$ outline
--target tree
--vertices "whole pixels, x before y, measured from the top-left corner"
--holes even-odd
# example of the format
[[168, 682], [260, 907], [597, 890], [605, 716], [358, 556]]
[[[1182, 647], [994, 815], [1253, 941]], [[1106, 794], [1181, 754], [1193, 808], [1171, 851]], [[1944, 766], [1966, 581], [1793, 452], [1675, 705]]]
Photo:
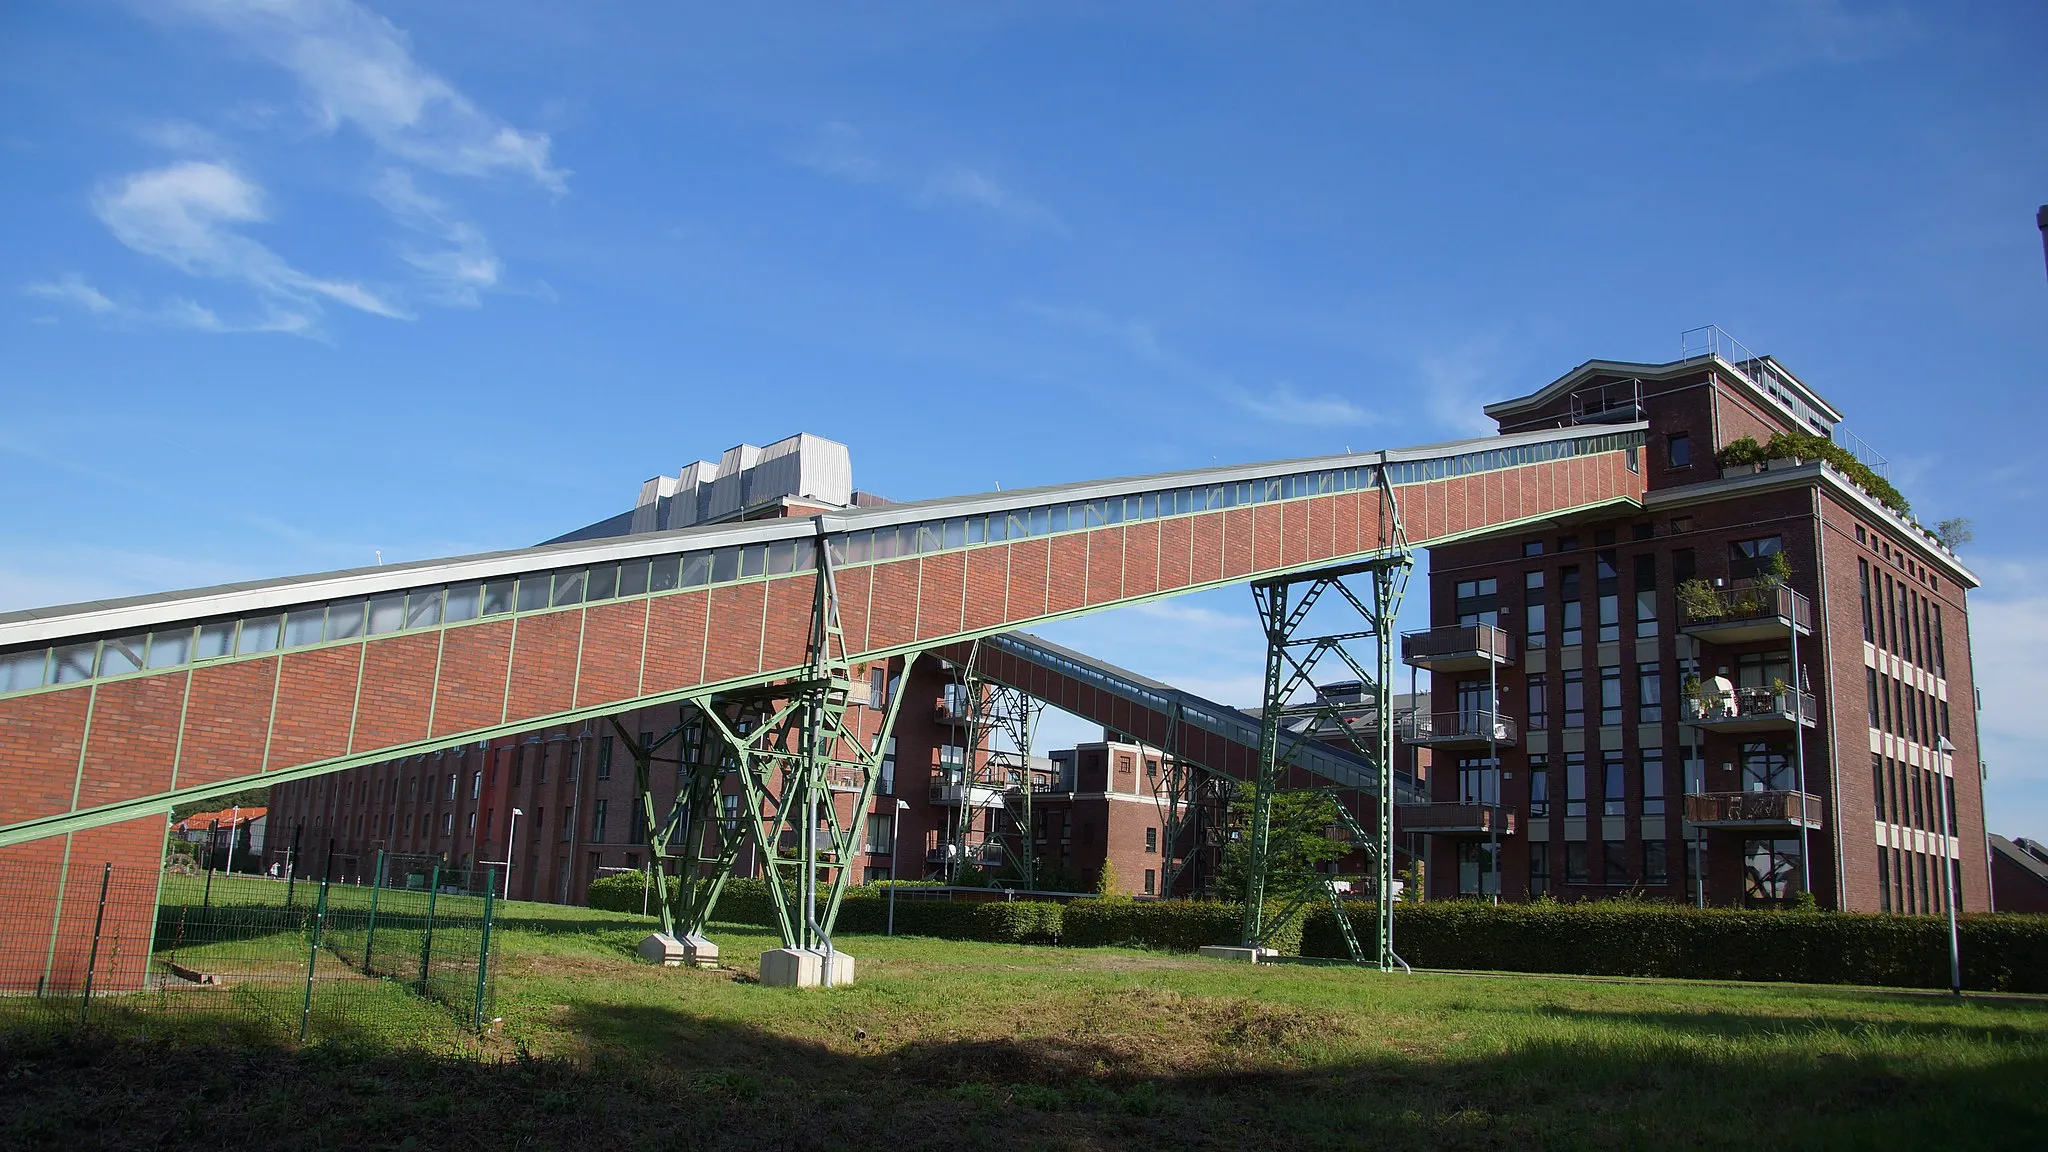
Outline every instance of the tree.
[[1933, 533], [1943, 546], [1953, 552], [1974, 542], [1973, 524], [1970, 519], [1963, 517], [1951, 517], [1938, 522]]
[[1129, 895], [1123, 890], [1112, 861], [1105, 858], [1099, 873], [1095, 889], [1097, 894], [1107, 899], [1125, 898]]
[[[1276, 793], [1271, 806], [1266, 893], [1273, 898], [1291, 898], [1314, 880], [1324, 865], [1343, 856], [1346, 846], [1329, 838], [1328, 830], [1339, 823], [1337, 802], [1328, 794], [1318, 791]], [[1219, 862], [1217, 881], [1220, 895], [1241, 899], [1246, 888], [1249, 848], [1246, 839], [1240, 838], [1227, 845]], [[1252, 801], [1249, 791], [1244, 789], [1232, 802], [1233, 824], [1248, 825]]]

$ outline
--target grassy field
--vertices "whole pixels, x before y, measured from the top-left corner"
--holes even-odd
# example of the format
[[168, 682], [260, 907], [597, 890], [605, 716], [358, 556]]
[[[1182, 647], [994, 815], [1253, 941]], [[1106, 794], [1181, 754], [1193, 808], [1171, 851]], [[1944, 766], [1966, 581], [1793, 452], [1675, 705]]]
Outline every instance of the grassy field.
[[244, 1146], [450, 1148], [1000, 1148], [1713, 1147], [2040, 1147], [2048, 1136], [2048, 1004], [1829, 989], [1377, 973], [1303, 963], [1250, 969], [1176, 955], [853, 937], [841, 943], [860, 959], [857, 985], [835, 991], [767, 989], [754, 982], [756, 955], [777, 942], [759, 930], [728, 925], [715, 935], [732, 967], [714, 972], [647, 969], [630, 958], [649, 921], [556, 906], [507, 903], [499, 928], [498, 1026], [479, 1042], [430, 1011], [296, 1052], [253, 1032], [227, 1048], [189, 1030], [141, 1038], [117, 1026], [91, 1038], [0, 1038], [0, 1147], [71, 1147], [197, 1142], [231, 1131]]

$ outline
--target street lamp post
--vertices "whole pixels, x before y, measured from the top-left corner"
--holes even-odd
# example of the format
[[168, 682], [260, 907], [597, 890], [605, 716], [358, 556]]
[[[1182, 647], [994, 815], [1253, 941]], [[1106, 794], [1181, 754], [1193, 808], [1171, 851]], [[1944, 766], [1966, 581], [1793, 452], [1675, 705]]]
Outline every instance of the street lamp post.
[[522, 809], [515, 807], [511, 810], [511, 816], [508, 832], [505, 875], [502, 898], [509, 900], [509, 886], [516, 844], [516, 827], [518, 818], [524, 813]]
[[1962, 992], [1960, 965], [1959, 934], [1956, 905], [1955, 864], [1950, 852], [1950, 841], [1952, 837], [1953, 777], [1953, 755], [1956, 748], [1944, 734], [1938, 739], [1937, 750], [1942, 758], [1938, 770], [1937, 786], [1941, 791], [1942, 834], [1941, 855], [1948, 924], [1952, 995], [1960, 997]]
[[909, 807], [906, 801], [897, 798], [892, 813], [890, 860], [890, 878], [885, 935], [893, 936], [894, 917], [896, 897], [897, 859], [899, 847], [900, 817], [901, 812]]

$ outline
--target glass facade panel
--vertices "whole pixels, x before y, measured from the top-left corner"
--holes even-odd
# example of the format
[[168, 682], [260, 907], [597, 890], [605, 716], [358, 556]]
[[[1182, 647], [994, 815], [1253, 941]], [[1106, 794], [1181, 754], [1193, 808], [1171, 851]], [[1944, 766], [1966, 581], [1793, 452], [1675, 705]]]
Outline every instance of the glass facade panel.
[[366, 601], [359, 599], [329, 605], [324, 638], [330, 641], [358, 637], [364, 633], [366, 610]]
[[[394, 593], [369, 599], [367, 634], [378, 635], [393, 632], [402, 629], [404, 622], [404, 593]], [[247, 631], [246, 621], [243, 630]]]

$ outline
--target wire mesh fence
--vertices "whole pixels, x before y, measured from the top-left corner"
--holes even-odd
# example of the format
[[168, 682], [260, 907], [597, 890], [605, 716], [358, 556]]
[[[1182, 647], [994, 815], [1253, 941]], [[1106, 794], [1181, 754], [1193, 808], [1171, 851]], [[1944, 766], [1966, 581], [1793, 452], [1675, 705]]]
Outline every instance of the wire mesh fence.
[[145, 1029], [192, 1028], [265, 1033], [303, 1041], [412, 1031], [451, 1022], [478, 1032], [495, 1017], [490, 952], [496, 901], [490, 870], [445, 869], [431, 859], [379, 856], [351, 883], [176, 869], [64, 866], [61, 861], [0, 864], [0, 1027], [129, 1024]]

